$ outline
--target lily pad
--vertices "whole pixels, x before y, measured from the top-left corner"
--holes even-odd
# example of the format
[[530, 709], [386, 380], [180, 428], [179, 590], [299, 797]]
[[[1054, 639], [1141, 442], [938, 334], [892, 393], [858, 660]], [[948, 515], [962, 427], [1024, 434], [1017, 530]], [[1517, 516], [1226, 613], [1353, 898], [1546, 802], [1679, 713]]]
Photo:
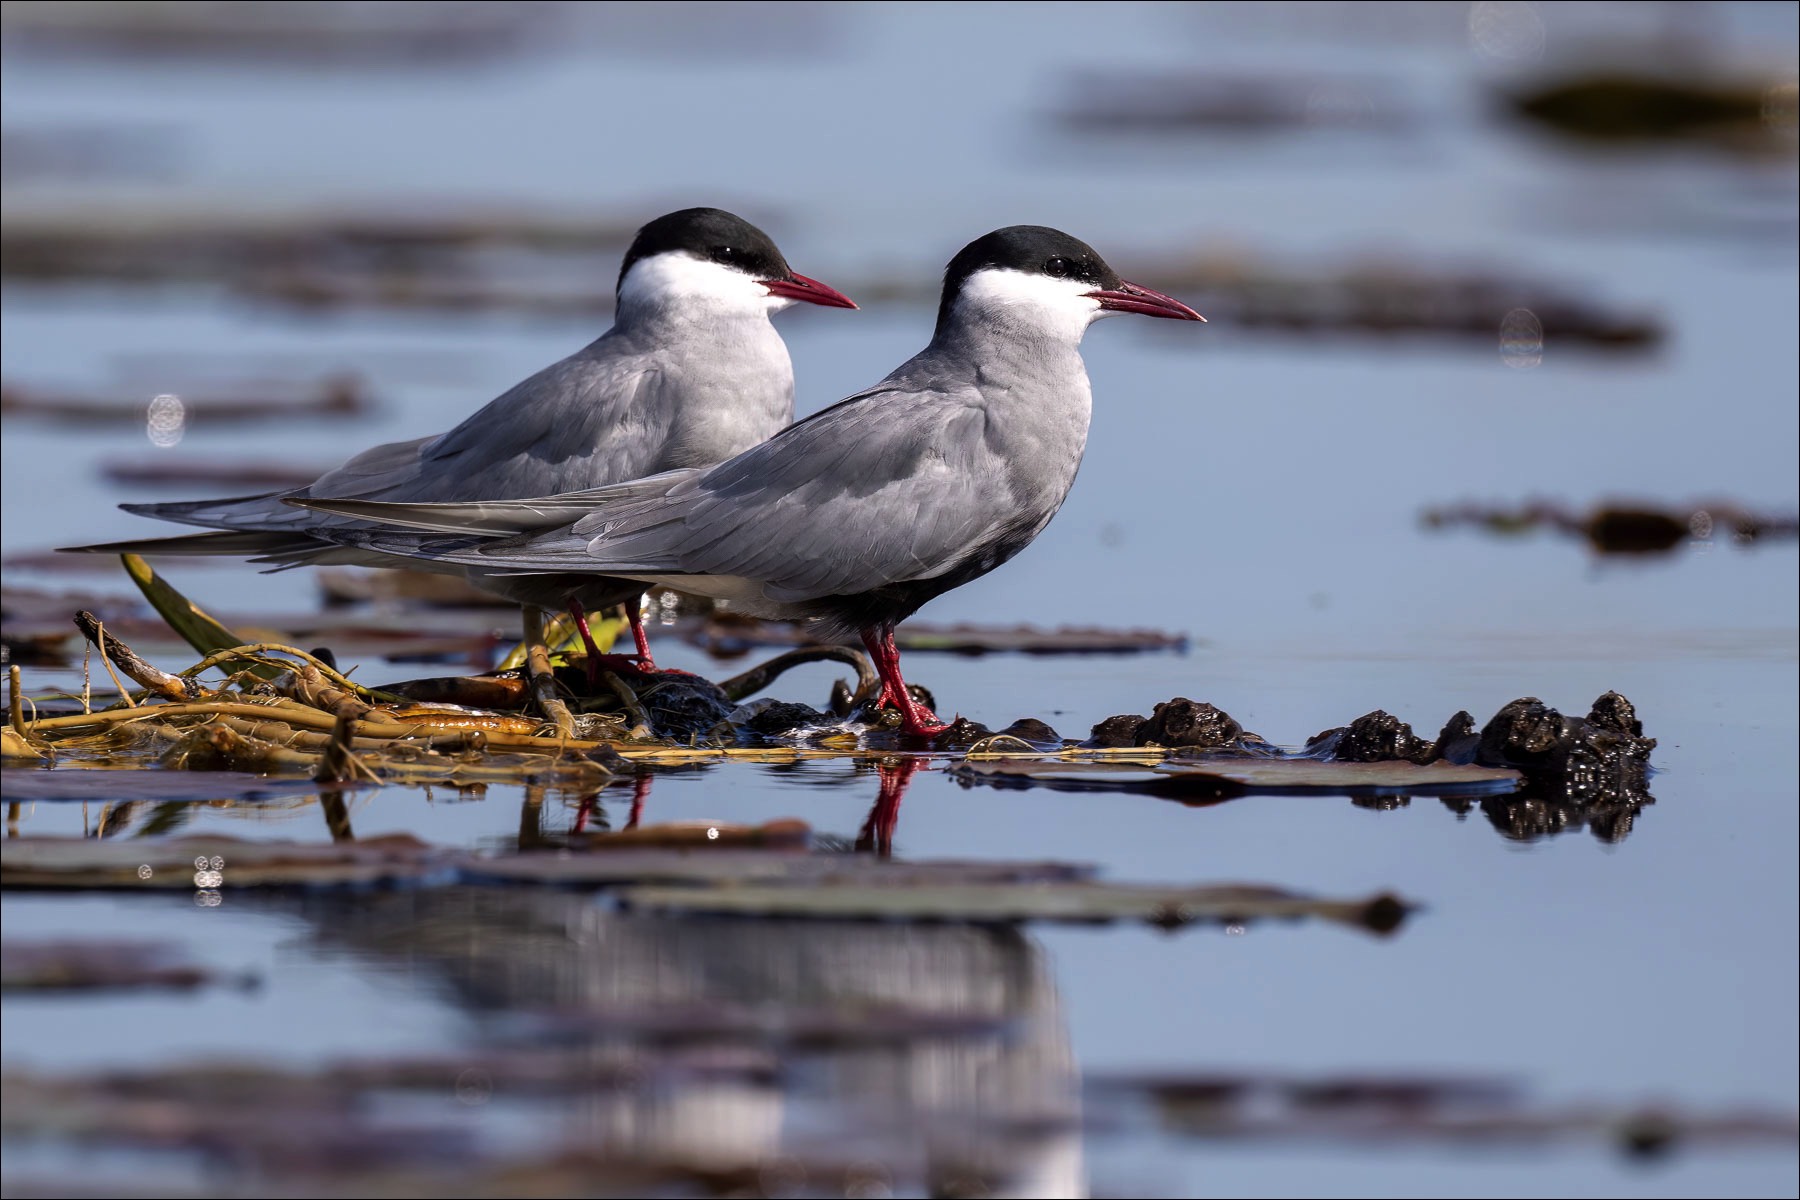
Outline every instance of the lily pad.
[[996, 761], [964, 761], [951, 772], [966, 784], [1013, 786], [1038, 785], [1067, 790], [1139, 791], [1174, 797], [1211, 797], [1249, 793], [1360, 795], [1415, 794], [1478, 796], [1506, 794], [1516, 790], [1523, 776], [1514, 770], [1439, 762], [1423, 765], [1402, 761], [1371, 763], [1322, 761], [1305, 759], [1231, 757], [1196, 761], [1157, 762], [1078, 761], [1055, 758], [1012, 758]]

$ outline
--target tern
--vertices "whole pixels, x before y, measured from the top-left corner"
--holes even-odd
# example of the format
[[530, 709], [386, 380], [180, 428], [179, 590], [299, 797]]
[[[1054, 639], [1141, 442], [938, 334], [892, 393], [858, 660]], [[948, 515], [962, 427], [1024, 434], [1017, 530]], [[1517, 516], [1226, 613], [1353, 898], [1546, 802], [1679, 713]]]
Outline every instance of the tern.
[[[389, 567], [426, 565], [354, 547], [326, 536], [347, 519], [287, 503], [312, 496], [409, 503], [505, 500], [594, 488], [671, 470], [715, 465], [761, 442], [793, 420], [794, 375], [788, 349], [769, 318], [797, 302], [855, 309], [845, 294], [792, 270], [772, 239], [742, 218], [715, 208], [691, 208], [656, 218], [638, 231], [621, 265], [614, 326], [594, 342], [509, 389], [445, 434], [375, 446], [302, 488], [231, 499], [124, 505], [125, 510], [221, 532], [70, 548], [80, 552], [195, 555], [250, 555], [284, 567], [336, 563]], [[655, 671], [638, 604], [642, 583], [588, 572], [577, 576], [507, 575], [453, 565], [434, 569], [465, 573], [476, 585], [538, 609], [569, 608], [580, 627], [593, 674], [601, 658], [588, 629], [586, 611], [625, 602], [636, 646], [636, 669]]]

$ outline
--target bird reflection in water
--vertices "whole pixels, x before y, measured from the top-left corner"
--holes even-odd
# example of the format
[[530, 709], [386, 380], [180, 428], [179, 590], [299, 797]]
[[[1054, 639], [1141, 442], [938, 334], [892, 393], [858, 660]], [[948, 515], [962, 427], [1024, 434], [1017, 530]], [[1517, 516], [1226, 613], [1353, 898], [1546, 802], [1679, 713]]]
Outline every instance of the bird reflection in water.
[[914, 775], [925, 765], [922, 758], [896, 756], [879, 760], [876, 765], [880, 781], [878, 795], [854, 843], [855, 851], [873, 854], [884, 858], [891, 857], [893, 836], [897, 823], [900, 805]]
[[[1059, 994], [1042, 947], [1018, 928], [687, 916], [618, 908], [606, 894], [452, 886], [340, 897], [321, 894], [293, 899], [313, 928], [312, 942], [330, 956], [349, 951], [371, 969], [437, 995], [470, 1019], [470, 1058], [552, 1049], [572, 1080], [555, 1106], [561, 1143], [608, 1161], [712, 1172], [812, 1173], [801, 1190], [870, 1194], [922, 1190], [928, 1194], [1085, 1195], [1079, 1079]], [[889, 856], [901, 801], [924, 759], [895, 756], [877, 761], [878, 793], [854, 846], [859, 851]], [[521, 821], [522, 848], [548, 848], [563, 839], [541, 828], [544, 788], [531, 787]], [[606, 826], [600, 791], [581, 796], [570, 834]], [[501, 1139], [508, 1097], [498, 1083], [479, 1109]], [[653, 776], [633, 777], [627, 829], [638, 827]]]
[[[623, 831], [637, 829], [642, 816], [644, 803], [650, 793], [653, 777], [652, 773], [644, 772], [633, 777], [633, 795], [626, 822], [622, 827]], [[585, 794], [580, 800], [571, 833], [578, 834], [585, 832], [589, 821], [598, 811], [599, 791]]]
[[[1018, 928], [685, 916], [617, 909], [607, 898], [564, 891], [454, 887], [335, 897], [297, 897], [322, 954], [351, 953], [374, 972], [435, 996], [468, 1018], [470, 1061], [493, 1061], [493, 1055], [553, 1050], [568, 1079], [536, 1135], [604, 1161], [712, 1172], [807, 1172], [806, 1193], [1085, 1196], [1078, 1073], [1057, 988], [1042, 947]], [[509, 1105], [533, 1102], [499, 1085], [470, 1120], [495, 1123], [489, 1134], [504, 1145]]]

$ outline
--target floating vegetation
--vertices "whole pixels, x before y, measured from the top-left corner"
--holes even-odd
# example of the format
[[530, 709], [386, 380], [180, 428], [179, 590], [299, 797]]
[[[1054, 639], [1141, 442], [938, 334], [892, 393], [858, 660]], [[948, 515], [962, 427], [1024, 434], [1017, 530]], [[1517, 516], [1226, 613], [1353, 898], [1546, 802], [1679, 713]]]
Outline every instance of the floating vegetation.
[[1522, 779], [1517, 771], [1444, 763], [1418, 765], [1406, 762], [1348, 763], [1286, 758], [1183, 762], [1077, 761], [1009, 758], [1003, 761], [966, 761], [956, 768], [957, 776], [970, 783], [1043, 785], [1064, 790], [1140, 791], [1171, 798], [1213, 799], [1253, 792], [1277, 794], [1323, 794], [1356, 796], [1430, 794], [1463, 796], [1513, 792]]
[[[1047, 631], [1028, 625], [1001, 626], [964, 623], [944, 626], [910, 620], [896, 629], [895, 642], [905, 653], [948, 653], [967, 656], [1001, 653], [1044, 655], [1132, 654], [1150, 652], [1186, 653], [1191, 641], [1185, 634], [1146, 629], [1116, 629], [1066, 626]], [[716, 657], [727, 658], [762, 647], [819, 644], [804, 623], [764, 620], [717, 608], [700, 598], [681, 597], [675, 606], [681, 614], [672, 620], [676, 636]], [[663, 591], [654, 594], [676, 599], [676, 594]]]
[[1583, 512], [1554, 501], [1534, 500], [1512, 507], [1471, 502], [1427, 508], [1420, 518], [1427, 528], [1442, 529], [1467, 525], [1500, 535], [1514, 536], [1545, 529], [1585, 541], [1598, 555], [1649, 556], [1669, 554], [1686, 547], [1707, 548], [1723, 542], [1742, 547], [1770, 541], [1787, 541], [1800, 536], [1800, 518], [1792, 514], [1757, 513], [1728, 502], [1671, 507], [1639, 503], [1605, 503]]
[[1547, 81], [1506, 94], [1502, 101], [1513, 116], [1582, 143], [1710, 145], [1745, 154], [1791, 153], [1794, 147], [1795, 85], [1790, 81], [1676, 77], [1672, 75], [1614, 71], [1600, 72]]
[[[236, 616], [231, 624], [266, 634], [268, 642], [328, 644], [347, 657], [380, 657], [395, 661], [452, 661], [488, 663], [497, 644], [490, 613], [472, 619], [465, 613], [436, 613], [414, 609], [403, 614], [293, 614]], [[81, 657], [82, 636], [69, 620], [71, 613], [88, 610], [105, 622], [108, 632], [132, 644], [162, 648], [194, 643], [176, 632], [175, 625], [187, 625], [187, 635], [197, 636], [207, 623], [224, 629], [223, 623], [210, 617], [190, 622], [179, 607], [168, 606], [174, 617], [147, 616], [143, 599], [116, 594], [10, 587], [0, 588], [0, 644], [9, 662], [48, 665], [66, 664]], [[56, 555], [45, 565], [53, 571], [84, 570], [96, 563], [112, 567], [102, 556]], [[6, 568], [33, 569], [32, 555], [18, 555], [5, 560]], [[227, 559], [194, 558], [189, 564], [227, 563]], [[220, 635], [224, 649], [237, 644], [237, 636]]]
[[628, 218], [565, 218], [545, 212], [502, 209], [427, 212], [366, 210], [344, 213], [275, 210], [211, 212], [197, 210], [10, 208], [0, 242], [6, 278], [45, 282], [96, 281], [117, 284], [208, 284], [262, 302], [309, 307], [351, 304], [401, 308], [611, 311], [610, 281], [617, 273], [617, 256], [642, 222]]
[[1512, 1081], [1478, 1076], [1412, 1077], [1393, 1075], [1303, 1077], [1225, 1073], [1184, 1075], [1170, 1074], [1106, 1076], [1090, 1081], [1088, 1095], [1103, 1103], [1147, 1099], [1162, 1130], [1194, 1138], [1369, 1145], [1516, 1146], [1564, 1143], [1610, 1144], [1631, 1157], [1655, 1158], [1676, 1150], [1758, 1146], [1775, 1149], [1791, 1146], [1800, 1136], [1793, 1114], [1772, 1111], [1684, 1112], [1667, 1108], [1630, 1108], [1606, 1105], [1550, 1106], [1532, 1102]]
[[198, 420], [213, 424], [305, 419], [360, 417], [373, 411], [375, 404], [362, 379], [352, 373], [334, 373], [318, 379], [285, 384], [266, 380], [206, 385], [202, 391], [123, 400], [115, 393], [100, 395], [42, 390], [10, 383], [0, 387], [0, 412], [9, 418], [26, 417], [81, 424], [148, 425], [152, 439], [165, 446], [177, 442], [186, 423]]
[[[246, 643], [129, 555], [126, 566], [154, 606], [206, 657], [177, 675], [160, 670], [86, 610], [74, 622], [122, 693], [117, 705], [26, 716], [15, 670], [6, 741], [7, 758], [63, 768], [8, 787], [29, 799], [102, 799], [139, 803], [264, 797], [385, 782], [460, 787], [509, 782], [597, 791], [613, 779], [654, 766], [748, 758], [848, 757], [875, 760], [883, 788], [856, 847], [888, 854], [900, 802], [918, 762], [888, 757], [899, 748], [951, 757], [963, 784], [1144, 792], [1201, 804], [1252, 793], [1345, 795], [1373, 807], [1399, 807], [1416, 794], [1436, 795], [1463, 814], [1477, 801], [1500, 832], [1521, 840], [1585, 825], [1608, 842], [1624, 838], [1646, 804], [1652, 748], [1628, 700], [1609, 691], [1581, 718], [1566, 717], [1533, 697], [1512, 701], [1479, 729], [1466, 711], [1454, 715], [1430, 742], [1383, 710], [1316, 735], [1297, 751], [1283, 750], [1213, 705], [1176, 696], [1149, 715], [1123, 714], [1103, 719], [1079, 744], [1032, 717], [998, 731], [964, 718], [929, 740], [899, 735], [897, 710], [873, 707], [879, 680], [864, 654], [846, 647], [804, 645], [717, 683], [686, 672], [603, 674], [595, 687], [580, 664], [553, 665], [540, 644], [522, 669], [362, 686], [338, 672], [330, 655], [276, 643]], [[848, 664], [857, 678], [835, 683], [825, 709], [756, 695], [794, 666], [819, 660]], [[576, 829], [560, 845], [642, 845], [644, 836]], [[107, 767], [105, 784], [61, 779], [77, 764]], [[173, 784], [161, 776], [221, 772], [215, 783]], [[334, 836], [349, 836], [345, 818], [333, 823]], [[293, 779], [290, 790], [265, 781]]]
[[225, 975], [186, 960], [177, 947], [162, 943], [91, 939], [29, 941], [10, 939], [0, 943], [0, 991], [40, 993], [138, 990], [191, 991], [213, 985], [251, 989], [259, 984], [255, 975]]
[[1109, 138], [1121, 134], [1167, 137], [1206, 134], [1264, 135], [1309, 129], [1407, 132], [1416, 125], [1416, 114], [1409, 110], [1390, 81], [1367, 77], [1243, 74], [1182, 70], [1077, 73], [1067, 81], [1067, 94], [1050, 114], [1059, 127], [1075, 134]]
[[16, 0], [0, 20], [9, 41], [36, 55], [82, 55], [145, 61], [228, 62], [234, 65], [391, 69], [484, 66], [521, 58], [541, 59], [580, 45], [602, 54], [687, 53], [741, 60], [789, 60], [800, 54], [815, 56], [840, 40], [843, 15], [835, 6], [812, 3], [791, 4], [760, 13], [726, 3], [699, 3], [672, 11], [464, 0], [448, 5], [419, 5], [408, 0], [362, 0], [352, 5], [322, 6], [290, 0], [263, 0], [250, 6], [174, 0], [148, 5], [128, 3], [69, 4]]

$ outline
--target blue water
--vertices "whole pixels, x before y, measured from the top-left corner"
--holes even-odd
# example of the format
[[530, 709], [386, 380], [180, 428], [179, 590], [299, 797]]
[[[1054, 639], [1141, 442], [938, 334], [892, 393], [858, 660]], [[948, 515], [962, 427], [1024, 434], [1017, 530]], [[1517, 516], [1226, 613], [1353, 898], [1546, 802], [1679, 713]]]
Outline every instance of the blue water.
[[[1576, 832], [1524, 845], [1424, 797], [1388, 813], [1333, 798], [1263, 798], [1195, 809], [1142, 797], [966, 789], [930, 770], [906, 794], [894, 846], [905, 857], [1070, 857], [1131, 881], [1256, 881], [1333, 895], [1393, 889], [1428, 908], [1386, 941], [1319, 924], [1248, 931], [1033, 930], [1022, 953], [1041, 966], [1059, 1030], [1082, 1070], [1442, 1071], [1505, 1074], [1546, 1102], [1796, 1108], [1800, 980], [1794, 768], [1800, 654], [1794, 545], [1698, 544], [1649, 563], [1598, 562], [1575, 542], [1421, 530], [1420, 508], [1457, 499], [1729, 501], [1791, 511], [1798, 497], [1794, 166], [1706, 156], [1583, 158], [1488, 121], [1477, 86], [1508, 71], [1468, 52], [1461, 5], [1357, 23], [1325, 5], [1315, 27], [1289, 29], [1256, 8], [997, 6], [832, 9], [825, 52], [741, 62], [615, 53], [602, 43], [473, 70], [336, 71], [9, 58], [1, 91], [8, 124], [133, 120], [180, 130], [187, 174], [157, 189], [8, 187], [9, 207], [79, 202], [239, 208], [509, 200], [559, 212], [637, 214], [720, 201], [771, 227], [797, 269], [835, 283], [889, 268], [927, 275], [967, 238], [1003, 222], [1051, 222], [1137, 264], [1221, 244], [1284, 264], [1341, 266], [1375, 252], [1542, 277], [1659, 314], [1671, 336], [1654, 354], [1605, 357], [1551, 342], [1536, 369], [1509, 369], [1494, 343], [1266, 336], [1221, 320], [1202, 328], [1108, 321], [1086, 343], [1097, 403], [1089, 451], [1071, 500], [1036, 545], [1005, 569], [937, 601], [926, 619], [1155, 626], [1195, 637], [1186, 657], [910, 659], [943, 707], [998, 726], [1034, 714], [1068, 735], [1176, 694], [1212, 701], [1273, 741], [1292, 743], [1379, 706], [1429, 732], [1459, 707], [1482, 718], [1520, 694], [1578, 713], [1603, 690], [1626, 693], [1658, 742], [1653, 804], [1616, 846]], [[321, 918], [228, 896], [226, 904], [5, 895], [7, 936], [93, 932], [172, 937], [220, 965], [261, 969], [267, 987], [190, 999], [8, 1000], [0, 1044], [6, 1063], [59, 1069], [249, 1053], [294, 1059], [450, 1045], [469, 1035], [468, 1001], [376, 945], [320, 946]], [[348, 312], [303, 316], [196, 292], [62, 291], [9, 284], [0, 295], [5, 380], [106, 392], [132, 354], [290, 355], [308, 371], [357, 367], [385, 405], [364, 421], [279, 428], [280, 453], [325, 466], [355, 445], [430, 432], [597, 332], [591, 320]], [[1045, 1190], [1235, 1195], [1793, 1195], [1793, 1154], [1693, 1154], [1645, 1171], [1594, 1149], [1465, 1153], [1189, 1143], [1138, 1131], [1045, 1150]], [[1044, 121], [1065, 71], [1159, 67], [1367, 72], [1395, 81], [1421, 117], [1409, 135], [1316, 131], [1261, 140], [1211, 136], [1103, 148], [1061, 137]], [[137, 432], [7, 422], [0, 525], [6, 552], [145, 532], [92, 471], [101, 458], [159, 453]], [[644, 819], [795, 817], [852, 836], [876, 794], [874, 775], [836, 761], [785, 771], [742, 764], [658, 774]], [[903, 305], [783, 317], [807, 412], [872, 381], [922, 344], [930, 312]], [[408, 831], [440, 844], [497, 845], [518, 831], [520, 790], [496, 786], [476, 801], [394, 787], [356, 800], [357, 834]], [[1793, 70], [1793, 7], [1699, 9], [1707, 53]], [[169, 565], [167, 575], [222, 610], [290, 613], [315, 603], [305, 577]], [[1546, 6], [1552, 63], [1584, 35], [1641, 33], [1671, 12]], [[324, 836], [315, 808], [201, 811], [190, 829], [315, 840]], [[178, 452], [228, 456], [260, 433], [199, 425]], [[23, 814], [25, 835], [81, 832], [80, 808], [42, 804]], [[835, 670], [814, 665], [782, 679], [778, 695], [820, 704]], [[715, 665], [673, 644], [658, 656], [692, 670]], [[552, 795], [547, 825], [573, 815]], [[7, 584], [57, 582], [9, 570]]]

